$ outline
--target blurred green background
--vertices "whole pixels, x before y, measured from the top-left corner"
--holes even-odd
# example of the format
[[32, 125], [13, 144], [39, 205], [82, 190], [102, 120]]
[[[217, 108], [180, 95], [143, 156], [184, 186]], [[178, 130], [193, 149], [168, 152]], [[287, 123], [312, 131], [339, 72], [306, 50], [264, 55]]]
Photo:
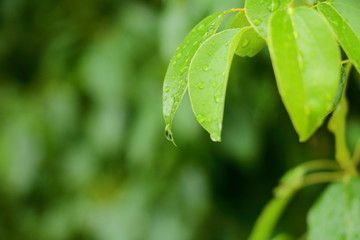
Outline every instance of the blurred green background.
[[[0, 5], [0, 239], [21, 240], [49, 240], [78, 239], [101, 240], [221, 240], [246, 239], [256, 218], [267, 201], [282, 174], [288, 169], [304, 161], [321, 158], [333, 158], [333, 137], [324, 126], [306, 143], [300, 144], [277, 92], [270, 60], [266, 47], [257, 57], [244, 59], [235, 57], [229, 82], [224, 122], [223, 143], [213, 143], [206, 132], [197, 124], [186, 98], [180, 108], [174, 123], [174, 134], [178, 144], [177, 148], [165, 139], [162, 112], [162, 82], [169, 59], [192, 26], [204, 17], [219, 10], [243, 6], [243, 0], [206, 1], [202, 0], [86, 0], [73, 1], [25, 0], [1, 0]], [[324, 186], [315, 186], [303, 190], [298, 194], [281, 220], [277, 232], [286, 231], [295, 236], [300, 236], [305, 230], [305, 218], [307, 210]], [[349, 87], [350, 110], [348, 132], [349, 145], [353, 148], [360, 133], [360, 76], [353, 71]]]

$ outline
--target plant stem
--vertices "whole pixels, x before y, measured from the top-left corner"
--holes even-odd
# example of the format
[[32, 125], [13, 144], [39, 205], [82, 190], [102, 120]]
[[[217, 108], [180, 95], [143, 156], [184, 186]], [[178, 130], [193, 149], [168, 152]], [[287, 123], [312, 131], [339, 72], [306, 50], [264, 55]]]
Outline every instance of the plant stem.
[[256, 222], [253, 230], [249, 238], [247, 239], [252, 240], [268, 240], [270, 237], [273, 231], [273, 229], [282, 213], [294, 194], [294, 192], [290, 192], [289, 194], [278, 197], [273, 198], [265, 207]]
[[229, 13], [234, 12], [238, 12], [245, 11], [245, 9], [241, 8], [231, 8], [233, 9], [229, 9], [227, 12]]
[[[339, 166], [334, 161], [326, 160], [315, 160], [306, 162], [290, 170], [281, 178], [279, 186], [274, 191], [274, 198], [270, 200], [263, 210], [258, 218], [248, 240], [268, 240], [272, 235], [274, 228], [287, 205], [297, 191], [302, 188], [310, 185], [335, 181], [342, 179], [344, 175], [343, 172], [338, 172]], [[325, 172], [317, 172], [319, 171], [327, 171]], [[336, 172], [328, 172], [330, 171], [338, 171]]]

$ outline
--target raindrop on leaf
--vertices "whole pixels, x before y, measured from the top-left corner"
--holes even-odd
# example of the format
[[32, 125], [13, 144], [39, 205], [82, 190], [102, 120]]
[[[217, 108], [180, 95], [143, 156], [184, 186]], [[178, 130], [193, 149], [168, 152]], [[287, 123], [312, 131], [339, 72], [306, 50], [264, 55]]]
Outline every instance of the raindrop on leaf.
[[252, 20], [254, 21], [253, 22], [255, 26], [259, 26], [262, 22], [262, 20], [257, 18], [256, 18]]
[[243, 48], [247, 46], [248, 46], [249, 42], [249, 40], [248, 39], [244, 39], [241, 44], [241, 45]]
[[278, 0], [272, 0], [271, 4], [268, 6], [268, 10], [271, 12], [273, 12], [278, 9], [279, 5], [279, 4]]
[[203, 123], [205, 120], [204, 116], [200, 114], [199, 113], [196, 117], [196, 118], [199, 123]]

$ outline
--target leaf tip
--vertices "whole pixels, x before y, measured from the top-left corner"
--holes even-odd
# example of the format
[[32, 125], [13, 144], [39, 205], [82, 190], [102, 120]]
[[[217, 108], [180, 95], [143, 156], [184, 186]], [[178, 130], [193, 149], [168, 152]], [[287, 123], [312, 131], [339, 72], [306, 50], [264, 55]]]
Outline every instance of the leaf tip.
[[305, 142], [313, 135], [314, 131], [310, 131], [312, 132], [308, 132], [301, 134], [299, 134], [299, 142]]
[[210, 137], [213, 142], [221, 142], [221, 138], [220, 134], [216, 133], [212, 133], [211, 135], [210, 133]]
[[174, 140], [173, 135], [171, 129], [171, 124], [166, 124], [165, 131], [165, 137], [168, 138], [166, 139], [170, 141], [175, 145], [173, 146], [177, 146]]

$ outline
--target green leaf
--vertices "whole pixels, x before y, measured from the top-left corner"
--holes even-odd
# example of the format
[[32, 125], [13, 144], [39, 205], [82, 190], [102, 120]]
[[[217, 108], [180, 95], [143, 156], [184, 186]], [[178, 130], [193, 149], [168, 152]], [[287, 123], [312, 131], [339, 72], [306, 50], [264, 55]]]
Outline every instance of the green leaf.
[[360, 178], [355, 178], [348, 182], [334, 183], [329, 186], [311, 209], [308, 216], [308, 225], [309, 229], [308, 236], [308, 240], [317, 240], [321, 239], [332, 240], [353, 240], [360, 239]]
[[192, 29], [180, 46], [179, 46], [171, 60], [166, 73], [163, 86], [163, 114], [166, 125], [165, 132], [166, 136], [169, 140], [174, 142], [171, 130], [173, 119], [176, 111], [186, 91], [188, 83], [188, 69], [191, 61], [196, 51], [203, 42], [210, 37], [215, 34], [223, 18], [228, 11], [222, 11], [209, 16], [203, 20]]
[[[265, 45], [265, 42], [261, 36], [251, 27], [244, 32], [241, 39], [235, 52], [238, 55], [242, 57], [249, 56], [247, 57], [252, 57], [256, 55]], [[237, 14], [234, 18], [233, 22], [231, 26], [233, 28], [240, 28], [249, 27], [251, 26], [246, 17], [244, 11], [242, 11]]]
[[335, 33], [340, 44], [360, 74], [360, 4], [359, 0], [337, 0], [330, 3], [329, 2], [319, 3], [317, 7], [319, 11], [323, 14], [328, 21], [332, 27]]
[[212, 141], [221, 141], [221, 133], [224, 107], [225, 95], [229, 72], [233, 56], [241, 36], [248, 28], [243, 28], [241, 29], [231, 29], [220, 32], [210, 38], [203, 43], [196, 53], [190, 65], [189, 80], [189, 94], [193, 111], [198, 121], [210, 134]]
[[268, 33], [268, 23], [270, 18], [272, 14], [279, 10], [284, 9], [293, 0], [246, 0], [245, 5], [245, 9], [246, 15], [249, 21], [256, 31], [266, 40]]
[[340, 52], [337, 43], [323, 18], [314, 10], [306, 7], [305, 7], [278, 11], [273, 16], [270, 21], [269, 32], [269, 48], [276, 77], [278, 88], [284, 104], [288, 112], [301, 141], [306, 141], [322, 123], [327, 114], [331, 111], [337, 92], [340, 80]]

